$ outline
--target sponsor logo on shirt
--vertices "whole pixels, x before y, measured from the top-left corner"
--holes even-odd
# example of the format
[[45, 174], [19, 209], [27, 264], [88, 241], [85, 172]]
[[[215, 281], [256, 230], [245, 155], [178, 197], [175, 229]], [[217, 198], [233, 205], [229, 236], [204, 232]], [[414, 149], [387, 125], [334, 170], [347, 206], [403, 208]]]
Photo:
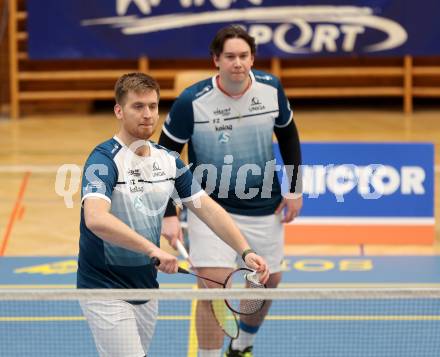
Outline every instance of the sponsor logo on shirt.
[[[131, 193], [139, 193], [144, 191], [144, 187], [135, 179], [134, 178], [128, 180], [129, 185], [129, 189]], [[136, 185], [139, 184], [141, 185]], [[129, 171], [131, 171], [130, 169]]]
[[166, 174], [160, 167], [158, 163], [155, 161], [153, 164], [153, 177], [158, 177], [165, 176]]
[[274, 78], [269, 75], [259, 75], [255, 74], [255, 78], [258, 79], [264, 80], [268, 81], [273, 79]]
[[127, 173], [128, 173], [129, 177], [130, 176], [140, 177], [141, 176], [140, 169], [129, 169]]
[[209, 92], [211, 89], [211, 87], [209, 86], [205, 86], [200, 92], [196, 93], [196, 95], [194, 96], [199, 97], [205, 93]]
[[229, 116], [231, 112], [231, 108], [222, 108], [224, 109], [217, 108], [213, 113], [215, 114], [213, 115], [221, 116], [226, 117], [224, 116]]
[[233, 128], [234, 127], [230, 124], [226, 124], [228, 125], [222, 124], [224, 125], [215, 126], [215, 130], [218, 131], [232, 130]]
[[219, 143], [225, 143], [229, 142], [231, 135], [231, 133], [223, 131], [219, 134], [218, 139]]
[[114, 144], [114, 146], [111, 152], [112, 154], [116, 152], [116, 151], [119, 147], [119, 145], [118, 144]]
[[131, 193], [139, 193], [144, 192], [144, 187], [142, 186], [130, 186], [130, 188], [129, 188]]
[[260, 111], [265, 109], [265, 106], [263, 105], [258, 97], [252, 97], [251, 102], [249, 108], [249, 110], [250, 112], [255, 111]]
[[142, 183], [139, 182], [140, 176], [141, 178], [141, 173], [140, 169], [136, 168], [134, 169], [127, 169], [127, 175], [128, 187], [131, 193], [139, 193], [144, 192], [144, 188], [142, 184]]

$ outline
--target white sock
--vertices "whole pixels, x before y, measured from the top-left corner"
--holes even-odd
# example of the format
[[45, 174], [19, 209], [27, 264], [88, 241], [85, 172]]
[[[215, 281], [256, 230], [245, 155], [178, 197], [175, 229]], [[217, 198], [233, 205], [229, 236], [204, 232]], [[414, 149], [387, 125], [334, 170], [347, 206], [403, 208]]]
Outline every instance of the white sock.
[[246, 332], [241, 329], [240, 329], [238, 338], [233, 340], [232, 343], [232, 347], [234, 350], [238, 350], [242, 351], [247, 347], [253, 345], [256, 334], [257, 333], [250, 333]]
[[221, 349], [212, 349], [208, 350], [204, 349], [199, 349], [198, 353], [198, 357], [220, 357], [221, 355]]

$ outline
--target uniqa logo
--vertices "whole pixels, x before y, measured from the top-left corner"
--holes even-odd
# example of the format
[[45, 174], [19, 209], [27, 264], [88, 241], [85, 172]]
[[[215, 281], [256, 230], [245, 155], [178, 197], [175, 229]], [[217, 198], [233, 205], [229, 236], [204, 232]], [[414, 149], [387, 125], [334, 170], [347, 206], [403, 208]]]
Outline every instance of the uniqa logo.
[[375, 15], [373, 9], [368, 7], [346, 6], [284, 6], [274, 7], [254, 6], [245, 8], [235, 8], [201, 12], [176, 13], [154, 16], [148, 14], [127, 16], [117, 13], [121, 16], [90, 19], [81, 22], [81, 26], [110, 26], [120, 30], [124, 35], [139, 35], [203, 25], [240, 22], [244, 24], [248, 32], [254, 37], [259, 45], [272, 43], [281, 51], [292, 54], [299, 54], [316, 53], [325, 51], [332, 52], [342, 51], [347, 52], [353, 51], [360, 36], [371, 30], [382, 33], [381, 39], [374, 43], [367, 44], [359, 50], [366, 52], [376, 52], [388, 50], [404, 45], [408, 37], [406, 30], [394, 20]]
[[160, 170], [159, 164], [155, 161], [153, 164], [153, 171], [156, 171]]
[[250, 112], [254, 111], [263, 110], [265, 109], [265, 107], [257, 97], [253, 97], [251, 100], [251, 105], [250, 103], [249, 110]]

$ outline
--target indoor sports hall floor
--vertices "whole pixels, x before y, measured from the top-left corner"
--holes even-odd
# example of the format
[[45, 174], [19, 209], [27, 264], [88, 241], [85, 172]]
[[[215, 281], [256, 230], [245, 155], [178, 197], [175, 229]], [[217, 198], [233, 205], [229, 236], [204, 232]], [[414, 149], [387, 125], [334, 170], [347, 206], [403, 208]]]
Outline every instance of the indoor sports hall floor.
[[[73, 179], [65, 185], [56, 187], [56, 173], [59, 166], [66, 164], [82, 166], [86, 157], [94, 146], [112, 136], [117, 128], [116, 120], [110, 113], [87, 116], [50, 116], [32, 117], [16, 121], [0, 120], [0, 289], [13, 288], [73, 288], [75, 283], [76, 256], [78, 249], [79, 190]], [[284, 287], [440, 287], [440, 229], [437, 222], [435, 244], [427, 246], [395, 246], [319, 245], [285, 246]], [[404, 116], [400, 109], [374, 109], [359, 109], [301, 110], [296, 111], [296, 120], [302, 141], [394, 141], [405, 142], [428, 141], [436, 144], [435, 195], [436, 222], [439, 220], [440, 149], [440, 110], [418, 108], [412, 116]], [[265, 337], [256, 348], [261, 356], [273, 356], [273, 346], [290, 350], [294, 343], [295, 356], [365, 356], [362, 352], [352, 353], [348, 336], [355, 323], [363, 321], [355, 318], [359, 310], [354, 306], [336, 306], [331, 317], [316, 308], [303, 313], [299, 305], [295, 313], [284, 314], [282, 304], [274, 306], [268, 322], [262, 331]], [[26, 346], [26, 334], [40, 337], [41, 344], [31, 346], [34, 356], [48, 356], [47, 351], [57, 351], [59, 356], [69, 356], [74, 349], [76, 356], [95, 356], [94, 348], [78, 306], [72, 303], [65, 303], [32, 316], [30, 306], [12, 302], [7, 309], [0, 308], [0, 356], [19, 356]], [[369, 333], [361, 343], [371, 346], [371, 341], [376, 341], [370, 356], [419, 356], [414, 349], [421, 344], [432, 345], [431, 351], [440, 351], [438, 337], [430, 335], [432, 324], [440, 324], [439, 306], [431, 306], [432, 310], [422, 312], [431, 318], [419, 322], [416, 318], [399, 325], [394, 318], [400, 314], [394, 310], [390, 305], [370, 306], [368, 315]], [[160, 356], [165, 344], [169, 356], [195, 356], [194, 327], [191, 323], [193, 305], [181, 302], [176, 306], [165, 302], [161, 307], [159, 321], [151, 356]], [[400, 341], [383, 335], [383, 324], [397, 332], [395, 336], [409, 336], [398, 332], [409, 324], [419, 332], [412, 342], [410, 337]], [[193, 287], [194, 281], [190, 278], [183, 280], [175, 276], [161, 276], [163, 288]], [[74, 197], [68, 209], [65, 200], [55, 191], [70, 191]], [[348, 319], [352, 324], [343, 325], [344, 339], [333, 335]], [[167, 338], [174, 338], [176, 342], [172, 345], [167, 342]], [[439, 356], [428, 352], [422, 356]], [[391, 353], [388, 344], [394, 345]]]
[[[315, 300], [275, 301], [255, 345], [256, 356], [271, 356], [346, 357], [361, 356], [390, 357], [437, 357], [440, 350], [440, 341], [437, 335], [440, 329], [440, 300], [426, 300], [408, 305], [401, 301], [391, 300]], [[286, 256], [283, 287], [356, 287], [360, 289], [371, 287], [440, 287], [440, 256]], [[77, 302], [56, 302], [2, 301], [0, 305], [0, 356], [24, 356], [32, 352], [32, 356], [97, 356], [89, 330]], [[2, 274], [1, 288], [55, 288], [72, 289], [75, 285], [76, 259], [72, 257], [5, 257], [0, 260], [0, 270]], [[194, 322], [194, 304], [190, 301], [160, 301], [159, 318], [151, 349], [151, 356], [181, 356], [196, 357], [197, 346]], [[167, 289], [174, 288], [190, 288], [195, 286], [193, 277], [160, 274], [161, 287]]]

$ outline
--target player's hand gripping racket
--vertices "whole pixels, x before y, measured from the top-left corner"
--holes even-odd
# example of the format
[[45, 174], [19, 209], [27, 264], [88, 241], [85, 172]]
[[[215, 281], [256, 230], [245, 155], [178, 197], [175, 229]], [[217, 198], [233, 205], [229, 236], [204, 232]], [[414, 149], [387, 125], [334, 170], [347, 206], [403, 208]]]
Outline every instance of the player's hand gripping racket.
[[[232, 338], [237, 338], [239, 330], [237, 320], [235, 314], [244, 315], [251, 315], [256, 313], [261, 310], [264, 305], [265, 301], [261, 299], [249, 299], [245, 300], [233, 299], [227, 299], [223, 300], [211, 300], [211, 308], [218, 323], [224, 332], [226, 334]], [[240, 268], [235, 270], [226, 277], [225, 281], [221, 282], [190, 272], [183, 268], [179, 267], [178, 272], [182, 274], [189, 274], [198, 277], [203, 281], [210, 281], [224, 288], [265, 288], [265, 285], [260, 283], [256, 272], [246, 268]], [[182, 244], [178, 240], [177, 245], [179, 253], [192, 264], [186, 251]], [[153, 257], [151, 260], [153, 265], [160, 265], [159, 259]]]
[[[178, 272], [182, 274], [190, 274], [204, 280], [212, 282], [224, 288], [265, 288], [265, 285], [260, 283], [256, 272], [247, 268], [239, 268], [230, 273], [223, 282], [204, 277], [189, 271], [183, 268], [179, 267]], [[225, 299], [226, 303], [231, 310], [236, 313], [242, 315], [251, 315], [261, 310], [265, 302], [263, 299], [247, 300], [241, 300], [241, 304], [231, 299]], [[184, 257], [188, 257], [188, 254], [183, 246], [178, 244], [178, 249]], [[159, 260], [153, 256], [152, 263], [156, 265], [160, 264]]]

